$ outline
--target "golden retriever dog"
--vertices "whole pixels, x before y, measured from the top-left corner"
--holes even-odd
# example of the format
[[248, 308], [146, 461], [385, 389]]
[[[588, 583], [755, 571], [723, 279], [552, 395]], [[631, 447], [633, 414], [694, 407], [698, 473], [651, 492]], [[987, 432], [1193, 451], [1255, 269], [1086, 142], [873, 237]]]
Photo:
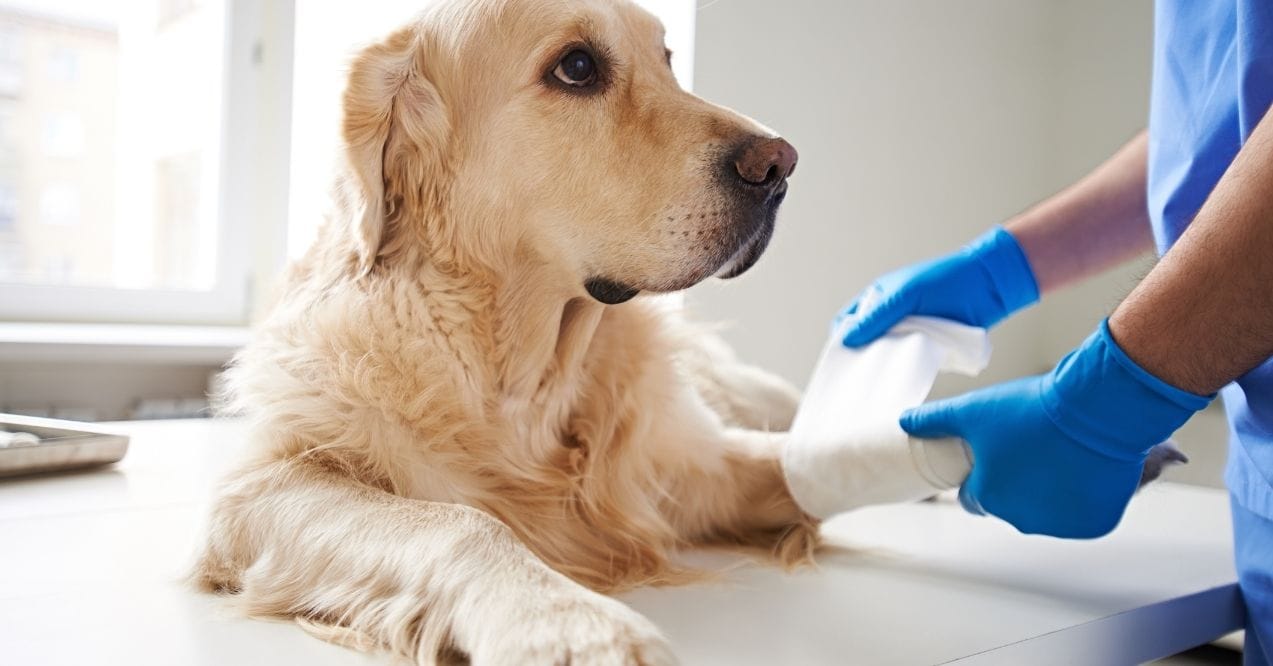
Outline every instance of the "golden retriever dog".
[[646, 294], [682, 290], [714, 275], [733, 278], [754, 264], [767, 245], [797, 157], [793, 147], [757, 123], [684, 92], [673, 79], [659, 21], [626, 0], [452, 0], [433, 5], [420, 19], [361, 52], [352, 63], [343, 103], [344, 163], [331, 216], [310, 253], [289, 269], [280, 298], [225, 377], [229, 405], [250, 418], [251, 455], [221, 487], [193, 577], [203, 589], [224, 594], [251, 615], [290, 618], [327, 640], [395, 654], [421, 664], [466, 659], [475, 664], [667, 664], [676, 661], [650, 622], [604, 593], [697, 577], [676, 561], [678, 550], [706, 543], [761, 550], [787, 566], [807, 560], [816, 545], [817, 524], [794, 504], [783, 482], [778, 452], [797, 405], [797, 391], [770, 375], [740, 364], [719, 339]]

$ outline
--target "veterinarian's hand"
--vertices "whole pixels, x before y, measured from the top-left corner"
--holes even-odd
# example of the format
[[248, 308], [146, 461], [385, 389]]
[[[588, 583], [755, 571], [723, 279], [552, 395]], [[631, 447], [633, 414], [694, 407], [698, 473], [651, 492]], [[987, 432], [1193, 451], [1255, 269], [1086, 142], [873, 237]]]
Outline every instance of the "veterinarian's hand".
[[850, 348], [866, 345], [885, 333], [902, 318], [911, 315], [924, 315], [952, 319], [966, 324], [988, 328], [1015, 312], [1036, 302], [1039, 297], [1037, 284], [1026, 255], [1012, 235], [1001, 227], [996, 227], [959, 251], [945, 257], [904, 268], [880, 277], [840, 314], [840, 319], [851, 316], [856, 320], [844, 337], [843, 343]]
[[1140, 479], [1147, 453], [1211, 400], [1170, 386], [1142, 369], [1118, 347], [1105, 323], [1079, 347], [1063, 359], [1051, 373], [998, 385], [951, 399], [926, 404], [902, 414], [900, 425], [912, 435], [925, 438], [960, 437], [967, 441], [973, 453], [973, 469], [960, 491], [960, 500], [969, 511], [994, 514], [1024, 532], [1071, 538], [1095, 538], [1115, 528]]

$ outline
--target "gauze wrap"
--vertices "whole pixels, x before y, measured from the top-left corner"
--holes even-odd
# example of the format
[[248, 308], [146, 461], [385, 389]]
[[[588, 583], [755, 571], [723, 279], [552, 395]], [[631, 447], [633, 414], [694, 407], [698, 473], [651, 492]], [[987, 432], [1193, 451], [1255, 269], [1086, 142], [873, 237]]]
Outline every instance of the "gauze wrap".
[[823, 518], [868, 505], [914, 501], [960, 485], [971, 470], [971, 457], [964, 441], [957, 439], [926, 440], [911, 438], [897, 423], [902, 412], [924, 402], [939, 372], [946, 371], [972, 376], [981, 372], [989, 361], [991, 350], [986, 330], [942, 319], [915, 316], [904, 319], [888, 333], [862, 349], [847, 349], [840, 343], [850, 321], [841, 322], [826, 343], [795, 418], [783, 456], [784, 474], [793, 497], [808, 514]]

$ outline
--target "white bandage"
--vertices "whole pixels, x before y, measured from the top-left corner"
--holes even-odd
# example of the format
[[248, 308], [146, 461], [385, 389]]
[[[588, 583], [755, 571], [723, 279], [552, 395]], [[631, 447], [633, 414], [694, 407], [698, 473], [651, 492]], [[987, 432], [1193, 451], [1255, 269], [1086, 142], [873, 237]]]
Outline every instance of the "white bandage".
[[923, 440], [911, 438], [897, 423], [902, 412], [923, 402], [941, 370], [973, 376], [983, 371], [992, 353], [985, 330], [946, 320], [926, 317], [908, 317], [879, 339], [862, 349], [847, 349], [840, 343], [850, 320], [837, 327], [826, 344], [802, 400], [784, 451], [783, 467], [792, 496], [807, 513], [823, 518], [867, 505], [915, 501], [961, 484], [971, 468], [971, 456], [962, 440]]

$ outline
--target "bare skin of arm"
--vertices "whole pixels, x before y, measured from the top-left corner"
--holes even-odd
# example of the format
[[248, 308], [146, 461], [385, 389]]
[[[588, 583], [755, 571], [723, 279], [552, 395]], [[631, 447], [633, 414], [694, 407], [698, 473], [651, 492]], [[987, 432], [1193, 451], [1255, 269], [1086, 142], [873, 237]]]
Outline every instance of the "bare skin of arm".
[[1147, 370], [1172, 385], [1199, 394], [1211, 394], [1273, 355], [1273, 114], [1268, 114], [1258, 125], [1189, 228], [1140, 285], [1120, 305], [1110, 319], [1110, 331], [1129, 356]]
[[1030, 260], [1041, 294], [1046, 294], [1117, 266], [1151, 249], [1153, 242], [1146, 198], [1148, 141], [1146, 132], [1142, 131], [1109, 159], [1080, 181], [1007, 222], [1004, 226], [1017, 240]]
[[[1273, 355], [1273, 119], [1264, 118], [1187, 231], [1110, 318], [1111, 332], [1125, 351], [1145, 369], [1177, 387], [1204, 395], [1212, 393]], [[1043, 295], [1125, 262], [1153, 246], [1146, 201], [1147, 134], [1142, 132], [1084, 179], [1009, 221], [1005, 226], [1022, 245]]]

